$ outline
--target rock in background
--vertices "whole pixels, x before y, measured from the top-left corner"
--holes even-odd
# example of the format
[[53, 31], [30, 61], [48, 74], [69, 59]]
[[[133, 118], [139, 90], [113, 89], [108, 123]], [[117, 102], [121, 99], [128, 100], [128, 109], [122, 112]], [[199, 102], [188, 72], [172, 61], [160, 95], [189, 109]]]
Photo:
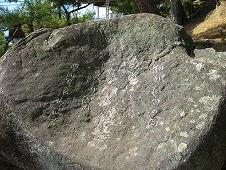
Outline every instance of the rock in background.
[[44, 29], [35, 32], [20, 42], [0, 60], [0, 84], [1, 92], [14, 102], [14, 111], [26, 125], [30, 132], [41, 140], [53, 150], [82, 164], [102, 169], [129, 170], [134, 169], [138, 170], [161, 169], [221, 169], [225, 156], [226, 136], [225, 132], [226, 124], [225, 88], [226, 80], [225, 67], [193, 58], [192, 41], [182, 28], [168, 20], [155, 15], [147, 14], [141, 14], [100, 21], [93, 21], [56, 30]]

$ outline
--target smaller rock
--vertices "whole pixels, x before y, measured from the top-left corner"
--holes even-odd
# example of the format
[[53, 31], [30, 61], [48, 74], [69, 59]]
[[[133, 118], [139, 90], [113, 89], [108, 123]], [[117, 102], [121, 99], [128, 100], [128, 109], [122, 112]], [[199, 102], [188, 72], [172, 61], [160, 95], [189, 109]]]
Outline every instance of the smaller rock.
[[217, 52], [215, 49], [211, 48], [208, 48], [204, 49], [196, 49], [194, 50], [195, 58], [200, 61], [205, 63], [209, 63], [220, 66], [224, 68], [226, 68], [226, 52]]

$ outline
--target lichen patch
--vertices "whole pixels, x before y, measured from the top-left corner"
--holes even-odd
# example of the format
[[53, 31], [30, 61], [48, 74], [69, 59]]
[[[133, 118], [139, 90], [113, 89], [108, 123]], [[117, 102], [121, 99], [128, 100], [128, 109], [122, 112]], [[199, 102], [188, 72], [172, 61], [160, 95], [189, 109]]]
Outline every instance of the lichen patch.
[[221, 96], [217, 96], [216, 95], [212, 96], [205, 96], [200, 99], [199, 102], [204, 105], [205, 110], [209, 111], [213, 110], [217, 107], [220, 100]]
[[178, 147], [178, 152], [184, 152], [187, 148], [187, 144], [185, 143], [180, 143], [180, 145]]
[[186, 137], [190, 137], [189, 136], [187, 132], [180, 132], [180, 136], [183, 137], [188, 138]]
[[210, 69], [212, 70], [208, 71], [210, 72], [206, 74], [208, 75], [210, 80], [216, 80], [221, 77], [217, 72], [217, 70]]
[[202, 122], [196, 126], [196, 129], [201, 129], [205, 126], [205, 122]]
[[196, 69], [199, 73], [202, 69], [203, 67], [204, 69], [204, 64], [200, 63], [199, 62], [196, 66]]

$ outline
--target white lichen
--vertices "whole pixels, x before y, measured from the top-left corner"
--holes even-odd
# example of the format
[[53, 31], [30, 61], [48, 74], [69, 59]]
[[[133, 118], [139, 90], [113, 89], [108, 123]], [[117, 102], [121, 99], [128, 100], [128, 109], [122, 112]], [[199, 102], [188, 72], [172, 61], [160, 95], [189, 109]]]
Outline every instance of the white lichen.
[[217, 72], [217, 70], [210, 69], [212, 70], [208, 71], [210, 72], [206, 74], [208, 75], [210, 80], [216, 80], [221, 77]]
[[202, 122], [196, 126], [196, 129], [201, 129], [205, 126], [205, 122]]
[[204, 69], [204, 64], [200, 63], [199, 62], [196, 66], [196, 69], [199, 73], [202, 69], [203, 67]]
[[204, 113], [200, 115], [199, 118], [200, 119], [206, 119], [208, 115]]
[[138, 83], [138, 79], [132, 74], [131, 75], [130, 74], [128, 78], [130, 85], [134, 86]]
[[111, 100], [110, 99], [117, 94], [118, 89], [117, 87], [113, 87], [105, 86], [102, 90], [102, 92], [100, 96], [100, 99], [99, 106], [103, 107], [107, 106], [111, 104]]
[[99, 150], [102, 151], [106, 149], [107, 149], [107, 145], [105, 143], [103, 146], [99, 147]]
[[135, 146], [132, 150], [131, 148], [129, 152], [130, 156], [137, 156], [138, 154], [137, 150], [139, 149], [136, 147]]
[[194, 121], [193, 119], [188, 122], [190, 123], [195, 123], [195, 119]]
[[186, 115], [184, 111], [183, 110], [180, 114], [181, 117], [184, 117]]
[[202, 105], [203, 104], [204, 107], [206, 111], [210, 111], [216, 109], [218, 106], [218, 104], [221, 98], [221, 96], [217, 96], [213, 95], [215, 96], [206, 96], [202, 97], [199, 101]]
[[169, 129], [171, 128], [167, 127], [164, 129], [168, 132], [171, 130]]
[[187, 132], [180, 132], [180, 136], [183, 137], [188, 138], [186, 137], [190, 137], [189, 136]]
[[184, 152], [187, 148], [187, 144], [182, 142], [183, 143], [179, 143], [181, 144], [178, 146], [178, 152]]
[[162, 122], [161, 120], [159, 123], [160, 126], [163, 126], [164, 124], [163, 120]]

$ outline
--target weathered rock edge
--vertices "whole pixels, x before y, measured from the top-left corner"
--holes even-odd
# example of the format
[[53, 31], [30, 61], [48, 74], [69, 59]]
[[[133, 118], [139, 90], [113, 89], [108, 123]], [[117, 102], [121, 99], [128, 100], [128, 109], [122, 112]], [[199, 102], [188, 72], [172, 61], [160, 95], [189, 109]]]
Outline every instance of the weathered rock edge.
[[[42, 143], [33, 136], [27, 129], [22, 120], [19, 119], [17, 114], [13, 112], [12, 107], [12, 102], [7, 99], [4, 95], [0, 94], [0, 108], [1, 112], [0, 119], [0, 160], [2, 161], [17, 166], [9, 166], [10, 170], [17, 167], [25, 170], [64, 170], [62, 169], [69, 170], [86, 170], [93, 169], [88, 167], [72, 161], [69, 158], [65, 157], [58, 153], [49, 149], [46, 145]], [[8, 164], [2, 164], [6, 166], [1, 168], [6, 168]]]
[[20, 113], [21, 119], [27, 122], [31, 132], [39, 137], [48, 145], [63, 154], [81, 163], [106, 169], [220, 169], [224, 160], [225, 152], [225, 123], [225, 69], [208, 63], [203, 63], [191, 58], [192, 54], [192, 41], [182, 28], [165, 19], [158, 16], [147, 14], [140, 14], [105, 21], [89, 22], [55, 30], [46, 29], [35, 32], [19, 43], [10, 51], [4, 57], [1, 61], [0, 78], [0, 85], [2, 92], [14, 101], [16, 113]]

